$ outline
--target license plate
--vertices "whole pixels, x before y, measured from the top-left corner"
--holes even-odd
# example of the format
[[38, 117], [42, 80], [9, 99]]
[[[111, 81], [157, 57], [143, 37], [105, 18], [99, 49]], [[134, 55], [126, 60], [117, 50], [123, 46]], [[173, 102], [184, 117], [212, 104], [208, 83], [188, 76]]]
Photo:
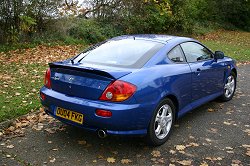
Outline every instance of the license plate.
[[83, 114], [79, 113], [69, 110], [58, 107], [56, 111], [56, 116], [61, 117], [61, 118], [69, 120], [79, 124], [82, 124], [83, 122], [83, 116], [84, 118]]

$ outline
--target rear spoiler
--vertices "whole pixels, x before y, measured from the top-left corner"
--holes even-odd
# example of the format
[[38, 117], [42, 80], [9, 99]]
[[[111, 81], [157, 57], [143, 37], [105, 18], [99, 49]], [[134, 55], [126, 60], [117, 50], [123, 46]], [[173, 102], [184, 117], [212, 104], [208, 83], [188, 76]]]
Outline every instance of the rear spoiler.
[[54, 63], [49, 63], [49, 67], [52, 68], [73, 70], [77, 71], [81, 71], [83, 72], [96, 74], [102, 76], [113, 79], [118, 79], [123, 76], [128, 74], [132, 72], [130, 71], [105, 71], [101, 69], [94, 68], [81, 66], [74, 65], [70, 64]]

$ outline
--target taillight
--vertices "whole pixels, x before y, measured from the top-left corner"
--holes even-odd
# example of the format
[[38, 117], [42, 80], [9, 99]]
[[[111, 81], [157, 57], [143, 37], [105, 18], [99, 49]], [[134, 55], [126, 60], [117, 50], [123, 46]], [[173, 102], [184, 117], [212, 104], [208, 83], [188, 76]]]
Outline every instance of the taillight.
[[118, 80], [113, 82], [105, 89], [105, 90], [99, 99], [102, 100], [108, 101], [119, 102], [124, 101], [131, 97], [135, 92], [136, 90], [136, 86], [127, 82], [122, 81]]
[[112, 116], [112, 112], [110, 111], [97, 109], [96, 111], [96, 115], [103, 117], [111, 117]]
[[44, 83], [45, 87], [49, 88], [50, 90], [51, 88], [51, 73], [50, 68], [48, 68], [45, 75], [45, 79]]

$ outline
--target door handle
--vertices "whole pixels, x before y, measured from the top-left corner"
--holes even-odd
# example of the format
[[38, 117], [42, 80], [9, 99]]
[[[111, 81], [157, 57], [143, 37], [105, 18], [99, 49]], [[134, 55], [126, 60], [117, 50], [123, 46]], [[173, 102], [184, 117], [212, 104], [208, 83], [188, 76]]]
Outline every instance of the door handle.
[[200, 68], [197, 68], [196, 74], [198, 75], [196, 76], [200, 76], [201, 72], [200, 74], [201, 70]]

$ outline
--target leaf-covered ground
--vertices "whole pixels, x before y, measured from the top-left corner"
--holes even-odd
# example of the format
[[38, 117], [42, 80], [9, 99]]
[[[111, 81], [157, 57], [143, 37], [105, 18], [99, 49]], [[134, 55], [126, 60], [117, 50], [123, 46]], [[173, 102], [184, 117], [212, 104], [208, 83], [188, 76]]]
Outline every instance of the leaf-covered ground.
[[202, 42], [214, 51], [218, 50], [223, 51], [226, 55], [234, 58], [238, 61], [250, 61], [250, 33], [248, 32], [235, 31], [231, 31], [219, 30], [220, 31], [213, 32], [203, 36], [199, 36], [196, 38], [202, 41]]
[[39, 100], [39, 89], [43, 84], [44, 74], [47, 68], [47, 64], [54, 61], [63, 60], [76, 55], [79, 50], [80, 46], [55, 46], [53, 47], [39, 46], [34, 48], [11, 51], [6, 53], [0, 53], [0, 84], [1, 88], [0, 91], [0, 122], [5, 120], [14, 118], [32, 111], [36, 110], [41, 106]]

